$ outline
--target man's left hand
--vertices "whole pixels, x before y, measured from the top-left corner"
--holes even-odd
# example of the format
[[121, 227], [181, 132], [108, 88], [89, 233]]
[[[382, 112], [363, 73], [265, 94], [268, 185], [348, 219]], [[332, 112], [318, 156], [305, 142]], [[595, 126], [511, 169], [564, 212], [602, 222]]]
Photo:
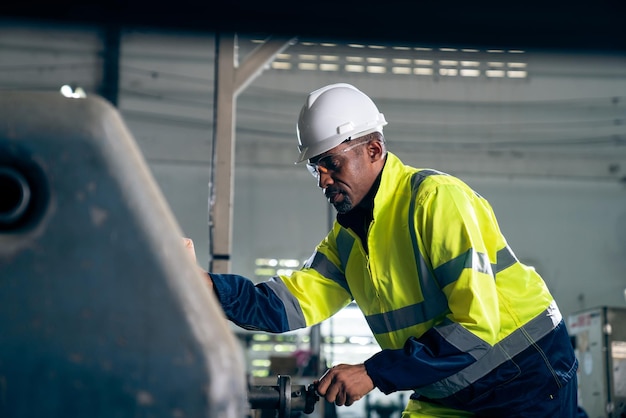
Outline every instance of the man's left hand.
[[350, 406], [375, 388], [373, 382], [367, 373], [364, 364], [352, 365], [340, 364], [328, 370], [316, 383], [316, 391], [329, 402], [333, 402], [338, 406]]

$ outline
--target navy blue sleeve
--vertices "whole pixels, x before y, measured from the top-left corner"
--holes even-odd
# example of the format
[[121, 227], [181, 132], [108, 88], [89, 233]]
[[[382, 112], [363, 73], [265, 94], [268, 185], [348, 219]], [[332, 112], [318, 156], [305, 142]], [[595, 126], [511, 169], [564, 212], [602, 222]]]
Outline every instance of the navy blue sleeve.
[[228, 274], [218, 274], [210, 273], [215, 293], [228, 319], [242, 328], [250, 330], [258, 330], [275, 333], [290, 331], [286, 312], [283, 303], [266, 283], [255, 284], [250, 280], [240, 275]]
[[431, 384], [448, 377], [475, 362], [474, 357], [461, 351], [443, 339], [435, 329], [431, 329], [418, 338], [412, 337], [408, 339], [402, 349], [385, 349], [365, 361], [366, 370], [376, 387], [386, 394], [397, 391], [414, 389]]

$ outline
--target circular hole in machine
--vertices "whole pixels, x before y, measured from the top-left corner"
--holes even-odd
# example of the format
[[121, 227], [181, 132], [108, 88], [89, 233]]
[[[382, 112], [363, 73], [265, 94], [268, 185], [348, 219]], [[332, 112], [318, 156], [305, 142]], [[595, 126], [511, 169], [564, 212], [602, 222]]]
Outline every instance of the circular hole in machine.
[[0, 195], [0, 228], [9, 228], [21, 224], [28, 212], [31, 201], [31, 189], [27, 180], [19, 171], [11, 167], [0, 167], [0, 189], [2, 192]]

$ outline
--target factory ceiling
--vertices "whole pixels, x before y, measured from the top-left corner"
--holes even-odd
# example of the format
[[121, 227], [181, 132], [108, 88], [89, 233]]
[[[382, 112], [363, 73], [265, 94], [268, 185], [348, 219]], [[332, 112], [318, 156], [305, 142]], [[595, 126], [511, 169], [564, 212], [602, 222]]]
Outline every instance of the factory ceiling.
[[261, 33], [333, 40], [354, 39], [382, 42], [407, 42], [457, 44], [532, 49], [611, 52], [626, 52], [626, 3], [618, 0], [587, 2], [575, 1], [563, 2], [526, 2], [412, 1], [389, 0], [376, 2], [372, 0], [352, 1], [321, 0], [300, 2], [281, 0], [262, 1], [254, 0], [209, 1], [201, 2], [186, 0], [167, 2], [140, 0], [96, 0], [92, 1], [66, 0], [47, 2], [40, 0], [26, 0], [18, 2], [4, 2], [0, 7], [0, 16], [6, 18], [46, 19], [71, 23], [92, 23], [201, 31], [223, 31], [243, 33]]

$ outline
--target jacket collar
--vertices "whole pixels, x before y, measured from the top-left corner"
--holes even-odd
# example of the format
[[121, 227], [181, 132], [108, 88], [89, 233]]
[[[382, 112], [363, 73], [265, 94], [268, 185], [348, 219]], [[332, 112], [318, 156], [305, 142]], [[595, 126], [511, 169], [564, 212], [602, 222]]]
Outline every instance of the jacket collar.
[[397, 182], [397, 175], [405, 166], [397, 156], [391, 152], [387, 151], [384, 167], [372, 186], [370, 190], [361, 203], [349, 212], [344, 214], [337, 214], [337, 221], [344, 226], [351, 225], [350, 219], [356, 216], [362, 217], [364, 213], [369, 213], [368, 219], [375, 218], [377, 213], [391, 198], [396, 190]]

